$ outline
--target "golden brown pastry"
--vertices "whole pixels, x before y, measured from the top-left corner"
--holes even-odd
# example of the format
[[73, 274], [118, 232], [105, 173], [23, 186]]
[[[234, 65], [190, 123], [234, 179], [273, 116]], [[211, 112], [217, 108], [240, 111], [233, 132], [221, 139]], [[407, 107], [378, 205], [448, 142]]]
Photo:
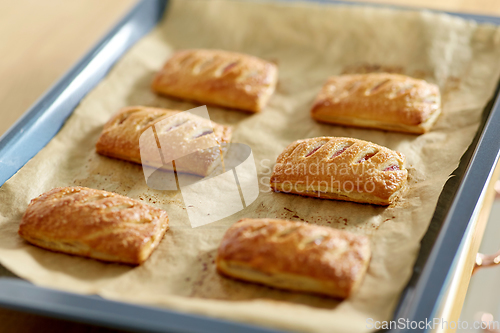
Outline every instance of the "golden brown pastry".
[[153, 91], [165, 95], [206, 103], [253, 112], [258, 112], [262, 110], [273, 93], [276, 85], [278, 73], [276, 65], [253, 56], [238, 53], [219, 50], [199, 49], [185, 50], [174, 53], [154, 79], [152, 86]]
[[379, 73], [361, 74], [335, 76], [330, 78], [317, 96], [311, 111], [312, 118], [322, 122], [344, 125], [421, 134], [429, 131], [441, 112], [441, 100], [438, 86], [425, 81], [397, 74]]
[[347, 298], [358, 288], [368, 267], [371, 254], [369, 240], [366, 236], [330, 228], [311, 225], [306, 223], [272, 219], [243, 219], [236, 223], [228, 229], [222, 240], [218, 250], [217, 261], [217, 268], [220, 273], [238, 279], [260, 283], [279, 288], [316, 293], [341, 298]]
[[278, 156], [270, 182], [271, 188], [276, 191], [329, 199], [333, 199], [381, 205], [390, 205], [402, 191], [407, 181], [408, 172], [403, 166], [405, 158], [403, 154], [372, 143], [351, 138], [333, 137], [320, 137], [296, 141], [290, 145]]
[[[226, 152], [224, 148], [231, 138], [231, 128], [216, 123], [190, 113], [164, 109], [139, 106], [133, 106], [122, 109], [106, 123], [96, 145], [97, 153], [107, 156], [156, 167], [161, 167], [168, 170], [173, 170], [173, 166], [170, 162], [176, 159], [183, 158], [175, 166], [176, 171], [202, 176], [208, 176], [221, 162], [221, 156]], [[155, 161], [149, 160], [142, 161], [141, 156], [153, 156], [158, 153], [158, 144], [160, 144], [165, 164], [156, 165]], [[141, 136], [145, 131], [154, 127], [154, 131], [147, 135]], [[216, 147], [208, 149], [201, 149], [212, 146]]]
[[113, 262], [132, 264], [141, 264], [147, 259], [160, 242], [168, 228], [168, 217], [166, 212], [129, 198], [109, 192], [82, 187], [65, 187], [53, 189], [32, 200], [23, 216], [18, 232], [20, 236], [29, 242], [45, 249]]

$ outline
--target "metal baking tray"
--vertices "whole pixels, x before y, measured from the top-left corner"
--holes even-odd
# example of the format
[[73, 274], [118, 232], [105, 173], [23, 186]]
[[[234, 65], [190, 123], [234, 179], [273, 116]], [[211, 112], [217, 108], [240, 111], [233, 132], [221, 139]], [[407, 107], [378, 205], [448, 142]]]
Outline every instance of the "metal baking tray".
[[[463, 242], [473, 234], [472, 222], [477, 214], [496, 165], [499, 159], [500, 143], [500, 115], [499, 88], [484, 111], [481, 124], [474, 140], [463, 157], [459, 166], [447, 183], [441, 195], [428, 231], [422, 241], [423, 245], [414, 268], [412, 277], [402, 294], [394, 315], [394, 321], [400, 318], [417, 321], [432, 320], [449, 285], [462, 249]], [[5, 182], [52, 139], [81, 100], [107, 73], [117, 60], [135, 43], [155, 26], [161, 20], [169, 0], [141, 0], [106, 36], [20, 118], [0, 139], [0, 185]], [[129, 330], [153, 332], [277, 332], [267, 328], [191, 314], [182, 313], [166, 309], [112, 301], [96, 296], [74, 294], [36, 286], [11, 274], [0, 266], [0, 306], [12, 309], [58, 318]], [[453, 13], [447, 13], [467, 19], [500, 25], [500, 17]], [[359, 6], [368, 4], [338, 1], [312, 0], [314, 1]], [[408, 330], [392, 330], [405, 333]]]

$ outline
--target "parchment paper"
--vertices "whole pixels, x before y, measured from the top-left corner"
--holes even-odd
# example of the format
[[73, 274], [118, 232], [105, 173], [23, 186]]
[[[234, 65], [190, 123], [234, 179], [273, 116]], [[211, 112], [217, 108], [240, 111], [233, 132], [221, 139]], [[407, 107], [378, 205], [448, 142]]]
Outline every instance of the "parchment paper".
[[[82, 102], [57, 136], [0, 189], [0, 262], [14, 273], [38, 285], [89, 294], [94, 293], [112, 299], [163, 306], [174, 309], [297, 331], [348, 332], [367, 331], [366, 319], [389, 320], [402, 290], [410, 277], [421, 239], [428, 228], [440, 192], [477, 130], [482, 109], [492, 95], [500, 70], [500, 29], [441, 14], [358, 7], [295, 3], [266, 3], [214, 0], [210, 1], [171, 1], [166, 18], [156, 29], [132, 48], [97, 87]], [[261, 193], [256, 201], [241, 212], [217, 222], [197, 228], [190, 228], [181, 193], [148, 189], [139, 165], [96, 155], [94, 147], [103, 125], [112, 114], [122, 107], [137, 104], [187, 110], [197, 105], [157, 96], [148, 88], [154, 74], [174, 50], [185, 48], [217, 48], [248, 53], [279, 63], [280, 76], [278, 88], [264, 112], [253, 115], [209, 106], [211, 120], [234, 126], [234, 141], [251, 145], [259, 173]], [[366, 277], [358, 293], [343, 302], [321, 297], [283, 291], [220, 277], [215, 270], [214, 261], [219, 241], [227, 228], [242, 217], [273, 217], [300, 220], [370, 235], [373, 257]], [[46, 251], [27, 244], [16, 233], [20, 219], [31, 199], [55, 186], [79, 185], [111, 191], [144, 201], [166, 210], [170, 217], [171, 229], [148, 261], [139, 267], [112, 264]], [[293, 140], [317, 136], [345, 136], [371, 141], [405, 153], [410, 174], [410, 189], [396, 205], [387, 208], [267, 192], [270, 171], [278, 154]], [[328, 76], [348, 72], [389, 69], [437, 82], [443, 91], [443, 114], [429, 134], [419, 136], [317, 124], [309, 117], [309, 109], [315, 96]]]

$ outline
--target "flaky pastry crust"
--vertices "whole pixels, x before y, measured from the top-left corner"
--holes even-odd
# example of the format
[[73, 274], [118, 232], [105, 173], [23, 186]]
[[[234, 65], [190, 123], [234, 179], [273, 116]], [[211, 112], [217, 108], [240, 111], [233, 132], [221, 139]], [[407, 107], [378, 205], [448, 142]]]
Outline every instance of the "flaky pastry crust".
[[333, 137], [319, 137], [292, 142], [278, 157], [270, 181], [271, 188], [276, 191], [329, 199], [333, 199], [381, 205], [388, 205], [394, 202], [407, 183], [408, 172], [404, 167], [404, 155], [381, 146], [369, 142], [351, 138]]
[[179, 51], [173, 54], [155, 78], [152, 84], [152, 90], [160, 94], [206, 103], [253, 112], [259, 112], [264, 108], [275, 89], [278, 73], [276, 65], [256, 57], [238, 53], [219, 50], [199, 49]]
[[168, 229], [168, 217], [166, 212], [143, 203], [114, 193], [82, 187], [65, 187], [53, 189], [32, 200], [22, 218], [18, 232], [20, 236], [29, 242], [45, 249], [112, 262], [131, 264], [141, 264], [147, 259], [157, 246]]
[[[132, 106], [121, 109], [105, 124], [102, 132], [96, 144], [96, 150], [99, 154], [141, 164], [149, 164], [141, 160], [141, 149], [158, 150], [157, 142], [152, 135], [150, 141], [140, 147], [140, 138], [144, 131], [154, 126], [158, 142], [167, 141], [161, 137], [172, 138], [174, 133], [178, 141], [167, 148], [173, 156], [163, 156], [172, 158], [168, 162], [178, 157], [183, 157], [182, 163], [176, 164], [176, 171], [202, 176], [208, 176], [221, 162], [221, 157], [225, 152], [226, 144], [230, 142], [232, 131], [230, 127], [218, 124], [187, 112], [141, 106]], [[196, 146], [202, 146], [209, 141], [217, 142], [219, 146], [212, 149], [199, 150], [195, 153], [189, 153], [189, 147]], [[168, 170], [173, 170], [172, 163], [163, 165], [151, 165]], [[143, 150], [143, 154], [148, 153]]]
[[336, 124], [371, 128], [420, 134], [429, 131], [441, 112], [441, 99], [438, 86], [425, 81], [398, 74], [377, 73], [336, 76], [329, 78], [316, 98], [311, 111], [312, 118], [321, 122]]
[[367, 269], [371, 254], [369, 240], [366, 236], [325, 227], [311, 225], [306, 223], [272, 219], [243, 219], [236, 223], [228, 229], [222, 240], [218, 250], [217, 261], [217, 268], [220, 273], [235, 278], [264, 284], [279, 288], [316, 293], [342, 298], [349, 297], [359, 286]]

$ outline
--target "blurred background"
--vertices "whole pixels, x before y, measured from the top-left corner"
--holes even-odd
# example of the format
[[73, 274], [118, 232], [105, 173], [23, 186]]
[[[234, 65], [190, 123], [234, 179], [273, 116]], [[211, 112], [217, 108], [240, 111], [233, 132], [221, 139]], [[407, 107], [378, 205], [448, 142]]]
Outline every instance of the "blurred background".
[[[461, 315], [460, 320], [469, 322], [485, 320], [489, 321], [493, 319], [499, 321], [500, 319], [500, 288], [497, 287], [500, 280], [500, 266], [490, 268], [480, 269], [472, 276], [467, 293]], [[495, 254], [500, 248], [500, 196], [497, 195], [492, 208], [479, 251], [486, 254]], [[480, 330], [475, 330], [458, 330], [456, 331], [462, 333], [469, 332], [480, 332]], [[496, 330], [495, 333], [500, 333], [500, 330]], [[500, 190], [499, 185], [496, 190]]]
[[[133, 6], [137, 0], [0, 0], [0, 52], [2, 59], [0, 63], [0, 136], [4, 133], [38, 98], [66, 72]], [[471, 280], [461, 318], [468, 321], [478, 320], [486, 313], [491, 314], [495, 320], [500, 320], [500, 289], [496, 286], [500, 278], [500, 267], [478, 271]], [[112, 330], [40, 317], [9, 310], [0, 309], [0, 332], [112, 332]], [[380, 3], [404, 6], [500, 16], [500, 0], [364, 0], [368, 3]], [[480, 251], [486, 253], [495, 253], [500, 247], [500, 199], [496, 198]], [[472, 329], [463, 332], [474, 332]]]

